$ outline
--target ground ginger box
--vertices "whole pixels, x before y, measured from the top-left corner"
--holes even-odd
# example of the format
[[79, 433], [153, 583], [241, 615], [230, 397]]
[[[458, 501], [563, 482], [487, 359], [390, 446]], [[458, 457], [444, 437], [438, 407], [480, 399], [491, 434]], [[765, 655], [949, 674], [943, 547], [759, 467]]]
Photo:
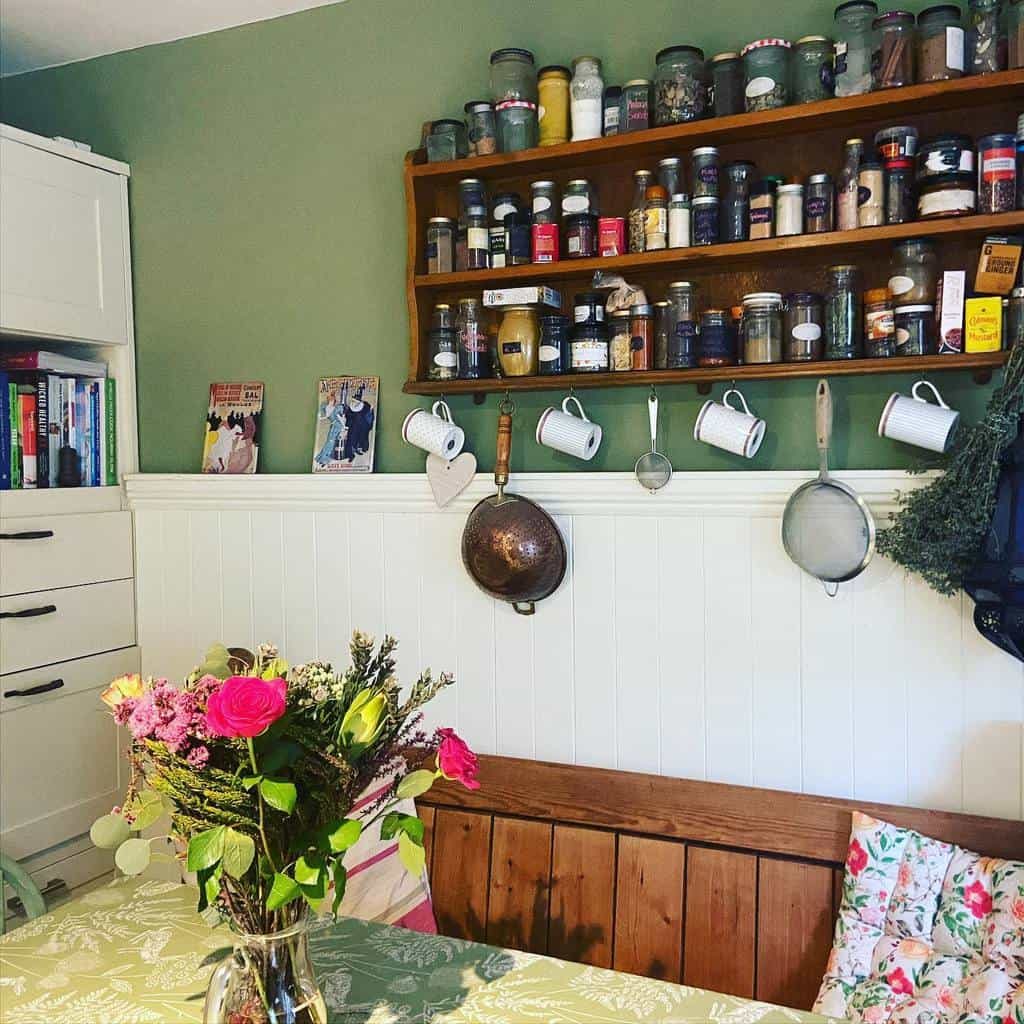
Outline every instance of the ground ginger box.
[[1001, 336], [1002, 302], [1000, 296], [988, 296], [967, 299], [965, 305], [965, 350], [969, 353], [977, 353], [1001, 350]]
[[1010, 236], [989, 236], [984, 240], [977, 269], [974, 288], [977, 293], [987, 294], [1008, 295], [1013, 287], [1015, 282], [1022, 252], [1022, 238]]

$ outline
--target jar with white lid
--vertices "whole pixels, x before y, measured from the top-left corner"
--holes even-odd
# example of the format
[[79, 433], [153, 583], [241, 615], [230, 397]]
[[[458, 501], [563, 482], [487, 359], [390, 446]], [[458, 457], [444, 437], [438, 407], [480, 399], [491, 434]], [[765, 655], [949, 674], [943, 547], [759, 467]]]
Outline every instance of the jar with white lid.
[[677, 193], [671, 196], [668, 209], [668, 248], [676, 248], [689, 247], [691, 243], [691, 207], [689, 194]]
[[573, 60], [573, 76], [570, 84], [571, 104], [572, 141], [582, 141], [601, 137], [603, 129], [603, 110], [602, 103], [604, 84], [601, 74], [601, 60], [592, 56], [580, 56]]
[[803, 232], [804, 194], [804, 187], [800, 184], [783, 184], [776, 189], [775, 232], [777, 237], [801, 235]]
[[781, 293], [769, 292], [749, 293], [743, 297], [743, 315], [740, 330], [740, 337], [743, 353], [743, 361], [747, 364], [764, 364], [781, 362], [783, 357], [783, 303]]

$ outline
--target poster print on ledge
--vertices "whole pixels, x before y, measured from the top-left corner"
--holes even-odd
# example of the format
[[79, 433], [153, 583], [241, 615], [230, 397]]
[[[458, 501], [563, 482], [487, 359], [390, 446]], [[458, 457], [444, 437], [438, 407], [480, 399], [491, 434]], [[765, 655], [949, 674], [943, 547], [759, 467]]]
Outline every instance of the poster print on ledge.
[[264, 384], [260, 382], [226, 382], [211, 384], [201, 472], [207, 473], [248, 474], [255, 473], [258, 459], [260, 422], [262, 414]]
[[379, 397], [379, 377], [340, 376], [321, 378], [318, 385], [316, 426], [315, 430], [312, 472], [372, 472]]

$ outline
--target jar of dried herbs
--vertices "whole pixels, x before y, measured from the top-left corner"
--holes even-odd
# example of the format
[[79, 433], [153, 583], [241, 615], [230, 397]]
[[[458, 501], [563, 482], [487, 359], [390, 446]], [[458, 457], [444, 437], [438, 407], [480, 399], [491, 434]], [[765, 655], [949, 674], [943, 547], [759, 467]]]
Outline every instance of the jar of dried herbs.
[[723, 242], [730, 242], [747, 240], [749, 236], [750, 198], [750, 184], [756, 172], [755, 164], [750, 161], [735, 161], [724, 165], [725, 192], [720, 205], [721, 226], [720, 237]]
[[715, 196], [701, 196], [693, 199], [691, 205], [691, 221], [693, 246], [703, 246], [715, 244], [719, 241], [719, 199]]
[[870, 92], [872, 87], [872, 60], [875, 47], [873, 23], [879, 7], [873, 0], [848, 0], [836, 6], [834, 14], [836, 43], [835, 48], [835, 96], [846, 97]]
[[723, 52], [712, 57], [710, 63], [710, 79], [708, 101], [708, 107], [713, 116], [717, 117], [737, 114], [745, 111], [744, 94], [743, 67], [739, 52]]
[[678, 45], [663, 49], [657, 53], [654, 86], [654, 123], [659, 126], [692, 121], [706, 116], [707, 100], [704, 78], [704, 51], [697, 47], [688, 45]]
[[492, 96], [496, 111], [499, 147], [502, 152], [513, 152], [536, 147], [538, 140], [538, 122], [537, 115], [538, 95], [534, 56], [529, 50], [515, 48], [504, 48], [492, 52], [490, 59]]
[[466, 158], [469, 154], [466, 127], [462, 121], [451, 119], [440, 119], [433, 122], [426, 143], [428, 162], [443, 162]]
[[749, 112], [766, 110], [785, 106], [789, 101], [789, 58], [791, 43], [781, 38], [765, 38], [750, 43], [743, 48], [745, 110]]
[[495, 110], [492, 103], [480, 100], [467, 102], [464, 107], [467, 122], [469, 151], [469, 156], [479, 156], [490, 155], [497, 152], [497, 134]]
[[646, 194], [648, 187], [652, 184], [653, 176], [651, 172], [646, 170], [639, 170], [634, 173], [634, 188], [632, 202], [628, 216], [629, 253], [640, 253], [645, 251], [645, 228]]
[[863, 310], [859, 271], [855, 265], [837, 265], [828, 268], [828, 287], [825, 300], [825, 336], [824, 359], [857, 359], [861, 353], [863, 337]]
[[584, 213], [597, 215], [599, 213], [596, 189], [592, 183], [586, 179], [573, 179], [567, 183], [562, 199], [562, 217]]
[[686, 281], [677, 281], [669, 284], [667, 294], [671, 312], [667, 348], [666, 366], [670, 369], [692, 368], [697, 366], [698, 344], [693, 283]]
[[897, 306], [894, 310], [896, 356], [919, 356], [935, 354], [935, 331], [934, 306], [929, 304], [916, 304], [905, 306]]
[[966, 70], [968, 74], [988, 74], [1004, 70], [1007, 64], [1005, 38], [1001, 35], [1000, 24], [1001, 0], [969, 0], [968, 27], [966, 35]]
[[913, 160], [902, 159], [886, 159], [885, 164], [885, 222], [889, 224], [899, 224], [913, 221], [915, 213]]
[[538, 89], [539, 101], [538, 110], [539, 146], [544, 147], [563, 144], [569, 141], [570, 107], [570, 70], [564, 66], [550, 65], [541, 68], [538, 73]]
[[902, 10], [893, 10], [880, 15], [873, 23], [877, 35], [877, 47], [872, 60], [872, 87], [877, 90], [914, 84], [914, 38], [915, 18], [912, 13]]
[[832, 40], [823, 35], [811, 35], [797, 39], [792, 52], [792, 84], [793, 94], [792, 101], [797, 104], [819, 101], [833, 97], [835, 89], [834, 72], [834, 44]]
[[964, 72], [964, 32], [961, 26], [961, 10], [956, 4], [940, 4], [921, 11], [917, 17], [917, 79], [921, 82], [949, 80], [961, 77]]

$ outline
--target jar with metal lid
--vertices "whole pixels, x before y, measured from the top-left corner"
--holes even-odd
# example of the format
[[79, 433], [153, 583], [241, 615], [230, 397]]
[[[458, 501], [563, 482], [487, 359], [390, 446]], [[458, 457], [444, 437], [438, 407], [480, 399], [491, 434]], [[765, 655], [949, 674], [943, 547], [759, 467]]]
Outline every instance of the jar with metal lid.
[[1024, 67], [1024, 0], [1009, 0], [1009, 5], [1007, 11], [1007, 35], [1008, 39], [1007, 56], [1007, 68], [1012, 69], [1019, 69]]
[[628, 371], [632, 369], [632, 359], [630, 317], [630, 310], [621, 308], [610, 315], [610, 354], [610, 368], [612, 372]]
[[646, 194], [645, 217], [645, 251], [655, 251], [667, 248], [668, 214], [668, 197], [664, 188], [659, 185], [652, 185], [647, 188]]
[[666, 369], [668, 365], [669, 342], [674, 329], [674, 322], [672, 309], [670, 303], [666, 300], [659, 300], [654, 303], [654, 360], [653, 365], [655, 369]]
[[604, 88], [604, 83], [601, 76], [601, 60], [592, 56], [581, 56], [573, 59], [573, 75], [570, 88], [572, 121], [572, 141], [581, 141], [601, 137], [603, 128], [602, 100]]
[[479, 299], [463, 298], [458, 301], [456, 328], [458, 347], [458, 375], [460, 379], [485, 379], [491, 375], [491, 358], [484, 312]]
[[792, 43], [780, 38], [765, 38], [747, 44], [741, 52], [744, 68], [744, 84], [745, 110], [749, 112], [766, 110], [785, 106], [789, 101], [789, 53]]
[[961, 9], [955, 4], [940, 4], [926, 8], [917, 15], [917, 81], [924, 82], [948, 80], [962, 77], [964, 70], [964, 32], [961, 26]]
[[880, 226], [885, 222], [885, 213], [884, 200], [885, 196], [884, 173], [881, 163], [877, 161], [866, 161], [861, 163], [858, 176], [858, 227]]
[[491, 219], [494, 224], [504, 226], [506, 217], [511, 214], [519, 213], [526, 211], [521, 197], [518, 192], [497, 192], [491, 196]]
[[603, 135], [606, 137], [618, 135], [620, 128], [622, 86], [607, 86], [604, 91], [602, 104], [603, 108]]
[[776, 193], [776, 209], [775, 213], [776, 233], [778, 237], [799, 235], [803, 233], [804, 192], [803, 185], [796, 183], [778, 186]]
[[978, 183], [977, 212], [982, 214], [1005, 213], [1015, 209], [1017, 188], [1016, 173], [1016, 137], [1009, 133], [995, 133], [978, 139]]
[[908, 159], [893, 159], [885, 161], [885, 222], [889, 224], [898, 224], [910, 222], [915, 218], [913, 163]]
[[605, 321], [605, 301], [604, 296], [600, 291], [591, 290], [575, 294], [573, 301], [573, 323], [577, 325], [598, 323], [602, 325]]
[[930, 177], [918, 185], [918, 196], [917, 205], [918, 219], [924, 220], [971, 215], [976, 207], [975, 177], [970, 174], [952, 173]]
[[694, 149], [691, 154], [691, 174], [693, 199], [706, 196], [719, 197], [719, 152], [716, 147], [705, 146]]
[[486, 212], [470, 213], [465, 218], [465, 270], [487, 269], [489, 265], [490, 242]]
[[738, 52], [723, 52], [712, 57], [709, 63], [709, 82], [707, 104], [711, 115], [717, 117], [743, 113], [745, 109], [743, 71], [742, 60]]
[[971, 136], [959, 133], [952, 133], [933, 137], [922, 144], [917, 155], [917, 176], [920, 184], [925, 184], [929, 178], [955, 173], [973, 174], [975, 169], [974, 156], [974, 142]]
[[786, 297], [784, 308], [784, 361], [791, 362], [815, 361], [822, 359], [823, 349], [823, 301], [821, 295], [813, 292], [795, 292]]
[[713, 309], [704, 309], [701, 315], [699, 341], [698, 366], [709, 367], [734, 365], [737, 360], [737, 333], [733, 318], [728, 310]]
[[490, 76], [492, 96], [496, 110], [499, 148], [501, 152], [514, 152], [536, 147], [538, 140], [538, 128], [537, 113], [538, 95], [534, 56], [530, 51], [518, 48], [504, 48], [492, 52], [490, 59]]
[[1001, 0], [969, 0], [968, 25], [966, 36], [966, 70], [968, 74], [978, 75], [994, 73], [1006, 69], [1006, 42], [1000, 26]]
[[570, 85], [571, 73], [567, 67], [556, 65], [550, 65], [541, 68], [538, 72], [538, 118], [539, 146], [544, 147], [563, 144], [569, 141], [570, 107]]
[[560, 314], [547, 314], [540, 317], [540, 341], [538, 357], [538, 375], [554, 375], [568, 372], [570, 361], [570, 322], [568, 317]]
[[432, 311], [431, 318], [431, 329], [454, 329], [456, 325], [455, 319], [452, 313], [450, 304], [446, 303], [436, 303]]
[[428, 348], [429, 360], [428, 379], [437, 381], [454, 380], [458, 375], [458, 348], [456, 329], [450, 327], [431, 327], [428, 331]]
[[744, 364], [763, 364], [781, 362], [783, 357], [783, 334], [782, 297], [780, 293], [762, 292], [743, 296], [743, 317], [740, 330]]
[[673, 248], [689, 247], [691, 243], [691, 215], [690, 196], [684, 193], [677, 193], [671, 196], [668, 209], [668, 247]]
[[892, 302], [887, 288], [868, 289], [863, 295], [864, 313], [864, 355], [869, 358], [890, 357], [896, 354], [895, 326]]
[[647, 129], [651, 126], [650, 109], [650, 100], [651, 82], [646, 79], [635, 79], [626, 82], [622, 90], [619, 126], [619, 133], [624, 133]]
[[533, 376], [538, 373], [539, 346], [540, 336], [537, 311], [535, 305], [505, 306], [498, 334], [498, 356], [503, 375], [507, 377]]
[[925, 303], [934, 304], [936, 292], [937, 258], [934, 246], [924, 239], [909, 239], [893, 245], [888, 290], [895, 305], [907, 305]]
[[682, 191], [683, 175], [682, 160], [678, 157], [667, 157], [659, 161], [657, 167], [657, 180], [659, 185], [665, 189], [666, 193], [670, 197]]
[[828, 268], [828, 284], [825, 300], [824, 318], [825, 335], [824, 356], [826, 360], [859, 358], [862, 350], [863, 332], [863, 312], [860, 273], [855, 265], [837, 265]]
[[756, 172], [756, 167], [752, 161], [741, 160], [728, 163], [722, 169], [725, 182], [725, 191], [720, 204], [720, 239], [725, 242], [745, 241], [749, 236], [750, 192], [750, 184]]
[[428, 163], [443, 162], [466, 158], [470, 154], [465, 123], [454, 119], [440, 119], [433, 122], [426, 143]]
[[834, 42], [827, 37], [820, 35], [810, 35], [798, 39], [794, 45], [792, 53], [792, 102], [800, 104], [833, 98], [835, 89], [834, 72]]
[[652, 369], [654, 364], [654, 313], [653, 306], [649, 304], [637, 304], [630, 307], [631, 357], [633, 370], [645, 370]]
[[1016, 138], [1016, 165], [1017, 197], [1016, 204], [1018, 209], [1024, 209], [1024, 114], [1018, 116]]
[[897, 306], [894, 310], [895, 342], [895, 355], [900, 356], [919, 356], [935, 354], [935, 331], [934, 306], [927, 304], [915, 304], [906, 306]]
[[633, 175], [634, 181], [633, 199], [628, 214], [629, 253], [639, 253], [645, 251], [645, 235], [646, 195], [648, 187], [652, 184], [653, 176], [651, 172], [646, 170], [636, 170]]
[[702, 196], [693, 199], [691, 205], [691, 212], [692, 240], [694, 246], [700, 246], [716, 244], [719, 240], [719, 201], [717, 197], [711, 196]]
[[519, 210], [505, 216], [504, 220], [505, 242], [505, 254], [506, 266], [517, 266], [526, 265], [532, 262], [532, 245], [531, 214], [526, 210]]
[[834, 211], [835, 203], [833, 182], [829, 174], [823, 173], [815, 173], [808, 178], [804, 199], [804, 211], [805, 229], [807, 233], [820, 233], [834, 231]]
[[678, 45], [665, 48], [657, 53], [654, 86], [654, 124], [659, 126], [692, 121], [705, 117], [707, 106], [706, 88], [704, 78], [704, 52], [698, 46]]
[[840, 231], [852, 230], [858, 227], [859, 180], [859, 171], [864, 152], [864, 140], [859, 138], [847, 139], [844, 145], [844, 163], [840, 174], [836, 191], [837, 224]]
[[469, 156], [479, 156], [490, 155], [497, 152], [497, 136], [496, 117], [493, 104], [487, 101], [475, 100], [464, 104], [464, 111], [466, 115]]
[[532, 220], [534, 224], [550, 224], [557, 223], [559, 205], [557, 184], [553, 181], [540, 180], [531, 183], [531, 206]]
[[668, 284], [667, 299], [671, 312], [667, 346], [666, 367], [670, 369], [692, 368], [697, 366], [698, 348], [697, 327], [693, 283], [686, 281], [679, 281]]
[[874, 138], [875, 149], [882, 160], [907, 159], [912, 160], [917, 152], [918, 132], [915, 127], [904, 125], [886, 127], [876, 132]]
[[884, 13], [875, 19], [873, 26], [877, 34], [876, 49], [872, 59], [872, 86], [877, 90], [910, 85], [914, 83], [914, 42], [915, 18], [912, 13], [902, 10], [893, 10]]
[[428, 274], [446, 273], [454, 271], [456, 223], [453, 219], [444, 217], [434, 217], [429, 219], [426, 235], [426, 261]]
[[1024, 287], [1018, 286], [1013, 289], [1010, 296], [1007, 313], [1007, 331], [1005, 348], [1010, 348], [1017, 344], [1024, 342]]
[[551, 263], [558, 262], [560, 255], [560, 227], [558, 213], [558, 192], [556, 184], [551, 181], [542, 180], [531, 183], [532, 226], [531, 231], [531, 254], [533, 263]]
[[835, 96], [846, 97], [870, 92], [872, 87], [872, 58], [875, 47], [873, 23], [878, 11], [878, 5], [872, 0], [850, 0], [836, 6], [834, 14], [836, 43], [835, 48]]
[[573, 179], [568, 182], [563, 193], [561, 210], [563, 218], [576, 214], [586, 213], [595, 215], [599, 213], [596, 190], [590, 181], [583, 179]]
[[749, 239], [754, 240], [761, 240], [773, 237], [775, 233], [775, 203], [777, 186], [774, 180], [764, 179], [751, 186], [749, 209]]
[[604, 324], [595, 323], [578, 325], [574, 329], [570, 347], [571, 373], [607, 372], [609, 367], [609, 352], [608, 331]]
[[572, 214], [565, 219], [565, 246], [566, 258], [571, 259], [593, 257], [597, 255], [597, 228], [598, 216], [588, 213]]

